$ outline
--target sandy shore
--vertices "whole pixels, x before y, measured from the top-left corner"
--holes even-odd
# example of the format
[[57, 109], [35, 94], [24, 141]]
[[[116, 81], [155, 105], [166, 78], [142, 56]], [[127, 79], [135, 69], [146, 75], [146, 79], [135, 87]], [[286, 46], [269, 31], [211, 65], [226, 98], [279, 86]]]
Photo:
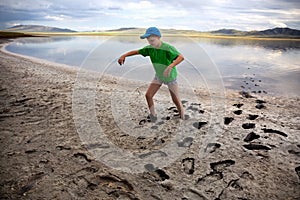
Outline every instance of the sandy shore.
[[73, 68], [37, 61], [0, 51], [0, 101], [1, 105], [0, 116], [1, 129], [0, 140], [1, 145], [0, 192], [1, 199], [139, 199], [143, 200], [160, 199], [164, 200], [203, 199], [300, 199], [300, 97], [274, 97], [261, 94], [250, 97], [245, 93], [227, 90], [225, 98], [198, 88], [192, 92], [181, 92], [188, 120], [179, 120], [165, 86], [155, 98], [159, 115], [157, 122], [148, 122], [146, 102], [144, 96], [147, 85], [84, 71]]

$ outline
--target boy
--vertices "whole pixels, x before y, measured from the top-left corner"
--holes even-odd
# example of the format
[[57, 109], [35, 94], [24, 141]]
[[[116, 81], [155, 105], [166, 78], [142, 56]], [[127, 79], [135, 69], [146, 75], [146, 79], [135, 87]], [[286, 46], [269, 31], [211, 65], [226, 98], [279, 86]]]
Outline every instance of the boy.
[[177, 74], [176, 66], [184, 60], [183, 55], [178, 52], [174, 47], [160, 40], [161, 34], [159, 30], [155, 27], [149, 27], [144, 35], [140, 36], [141, 40], [147, 38], [150, 45], [138, 50], [133, 50], [126, 53], [121, 56], [118, 61], [120, 65], [124, 64], [126, 57], [136, 55], [150, 56], [150, 58], [156, 73], [154, 78], [148, 88], [145, 96], [147, 101], [150, 112], [149, 118], [150, 116], [151, 121], [156, 121], [157, 117], [154, 107], [153, 97], [159, 89], [163, 83], [167, 85], [171, 96], [173, 101], [177, 108], [179, 112], [181, 119], [184, 119], [184, 110], [179, 95], [178, 83], [176, 82]]

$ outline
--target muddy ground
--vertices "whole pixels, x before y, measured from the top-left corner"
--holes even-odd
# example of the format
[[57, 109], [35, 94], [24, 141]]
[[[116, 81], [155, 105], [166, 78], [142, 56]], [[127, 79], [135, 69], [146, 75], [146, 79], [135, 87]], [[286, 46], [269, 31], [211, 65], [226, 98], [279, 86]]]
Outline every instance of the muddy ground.
[[158, 199], [166, 200], [227, 199], [300, 199], [300, 97], [285, 97], [226, 90], [226, 97], [217, 102], [221, 105], [212, 104], [212, 95], [198, 88], [193, 95], [182, 93], [182, 99], [187, 119], [183, 121], [178, 118], [176, 109], [171, 101], [166, 88], [162, 88], [155, 100], [160, 114], [155, 123], [147, 119], [147, 108], [144, 96], [146, 85], [137, 85], [113, 77], [101, 76], [88, 72], [81, 72], [79, 78], [77, 69], [42, 62], [9, 54], [1, 50], [0, 55], [0, 155], [0, 195], [2, 199], [137, 199], [145, 200]]

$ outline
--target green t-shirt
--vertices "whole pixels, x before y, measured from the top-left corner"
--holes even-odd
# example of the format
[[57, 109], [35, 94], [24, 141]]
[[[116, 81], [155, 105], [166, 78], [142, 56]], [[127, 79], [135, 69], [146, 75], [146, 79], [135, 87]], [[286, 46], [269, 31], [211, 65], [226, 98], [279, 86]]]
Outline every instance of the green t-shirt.
[[165, 82], [169, 82], [174, 80], [177, 76], [177, 71], [175, 66], [171, 71], [170, 76], [171, 77], [164, 77], [163, 73], [168, 66], [175, 60], [180, 53], [176, 50], [176, 48], [164, 42], [163, 41], [161, 47], [157, 49], [155, 48], [150, 45], [146, 46], [143, 48], [138, 50], [139, 54], [140, 54], [144, 56], [150, 56], [150, 58], [156, 73], [156, 76], [161, 80]]

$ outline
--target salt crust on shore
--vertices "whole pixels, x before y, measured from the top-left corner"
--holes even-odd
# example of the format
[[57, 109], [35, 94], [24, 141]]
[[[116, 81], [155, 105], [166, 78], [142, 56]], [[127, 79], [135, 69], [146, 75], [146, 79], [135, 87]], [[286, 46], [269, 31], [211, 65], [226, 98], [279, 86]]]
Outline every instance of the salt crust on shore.
[[[150, 199], [300, 199], [300, 124], [300, 97], [291, 98], [265, 95], [250, 97], [237, 91], [226, 90], [226, 99], [217, 94], [210, 94], [204, 89], [196, 88], [189, 92], [181, 91], [182, 98], [188, 120], [182, 121], [175, 116], [176, 111], [164, 86], [155, 99], [159, 115], [157, 122], [148, 122], [146, 102], [144, 96], [147, 84], [79, 70], [75, 68], [55, 64], [11, 54], [2, 50], [0, 54], [1, 83], [0, 88], [1, 109], [0, 113], [1, 133], [0, 137], [1, 147], [0, 191], [1, 199]], [[159, 158], [160, 163], [143, 165], [144, 172], [122, 171], [122, 166], [110, 166], [119, 162], [117, 158], [101, 155], [102, 149], [109, 151], [112, 144], [132, 153], [141, 159], [153, 156]], [[76, 120], [89, 118], [90, 107], [84, 102], [77, 102], [76, 95], [92, 95], [94, 103], [93, 111], [102, 130], [97, 138], [97, 130], [92, 129], [93, 134], [90, 139], [81, 132], [92, 128], [88, 124], [82, 128]], [[185, 150], [171, 163], [166, 162], [168, 157], [162, 149], [171, 143], [175, 143], [169, 150], [175, 152]], [[181, 133], [184, 137], [174, 142], [174, 136]], [[103, 134], [112, 143], [103, 143]], [[212, 98], [221, 98], [213, 102]], [[161, 162], [164, 167], [157, 167]]]

